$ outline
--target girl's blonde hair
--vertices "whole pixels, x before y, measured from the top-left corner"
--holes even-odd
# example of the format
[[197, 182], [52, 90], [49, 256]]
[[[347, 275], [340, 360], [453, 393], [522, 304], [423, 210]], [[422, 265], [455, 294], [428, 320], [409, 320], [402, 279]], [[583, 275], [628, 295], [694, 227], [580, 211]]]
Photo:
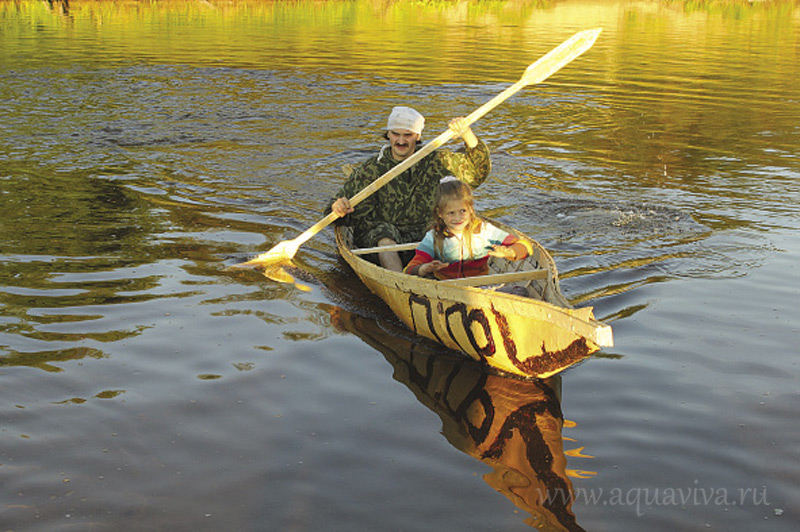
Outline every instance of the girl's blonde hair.
[[438, 255], [442, 256], [444, 239], [448, 236], [446, 223], [440, 213], [445, 209], [447, 203], [454, 200], [463, 201], [466, 205], [472, 221], [466, 226], [462, 235], [462, 239], [467, 242], [469, 255], [464, 259], [473, 257], [472, 240], [473, 234], [481, 230], [481, 220], [476, 216], [471, 188], [465, 183], [455, 178], [445, 179], [439, 184], [435, 198], [432, 216], [432, 227], [434, 234], [434, 249]]

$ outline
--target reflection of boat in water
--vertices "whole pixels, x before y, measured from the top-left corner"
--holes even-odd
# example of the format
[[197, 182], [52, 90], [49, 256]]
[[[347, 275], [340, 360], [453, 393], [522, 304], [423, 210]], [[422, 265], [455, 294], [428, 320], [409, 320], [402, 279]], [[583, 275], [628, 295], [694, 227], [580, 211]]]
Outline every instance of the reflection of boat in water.
[[504, 377], [490, 373], [473, 361], [442, 354], [423, 347], [399, 327], [359, 316], [338, 308], [333, 320], [337, 327], [357, 335], [368, 344], [381, 352], [394, 368], [394, 378], [408, 387], [421, 403], [438, 414], [443, 424], [443, 434], [453, 446], [489, 465], [494, 470], [483, 477], [488, 484], [511, 500], [517, 507], [531, 514], [526, 523], [540, 530], [554, 532], [576, 532], [585, 530], [577, 523], [572, 509], [573, 489], [566, 472], [566, 462], [561, 433], [563, 418], [560, 403], [560, 375], [540, 382]]

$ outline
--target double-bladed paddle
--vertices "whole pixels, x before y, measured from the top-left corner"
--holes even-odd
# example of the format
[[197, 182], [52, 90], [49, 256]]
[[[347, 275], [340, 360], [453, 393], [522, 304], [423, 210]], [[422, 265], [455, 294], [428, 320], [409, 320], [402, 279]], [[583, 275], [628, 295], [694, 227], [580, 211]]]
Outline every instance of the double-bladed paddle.
[[[466, 117], [463, 123], [467, 126], [475, 122], [524, 87], [540, 83], [585, 52], [593, 45], [602, 30], [595, 29], [578, 32], [535, 62], [528, 66], [520, 80], [506, 89]], [[297, 252], [300, 246], [338, 218], [337, 214], [332, 212], [294, 239], [280, 242], [268, 251], [248, 261], [234, 266], [241, 268], [266, 266], [291, 260]], [[351, 206], [354, 207], [411, 166], [453, 138], [455, 134], [450, 128], [360, 191], [349, 200]]]

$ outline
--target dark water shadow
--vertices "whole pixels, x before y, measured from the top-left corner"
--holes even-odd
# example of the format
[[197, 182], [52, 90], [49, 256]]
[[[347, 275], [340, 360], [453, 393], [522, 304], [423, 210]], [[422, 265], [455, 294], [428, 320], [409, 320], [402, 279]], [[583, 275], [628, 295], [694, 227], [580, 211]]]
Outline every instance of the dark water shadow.
[[337, 307], [332, 316], [332, 324], [340, 330], [352, 333], [380, 352], [394, 368], [393, 378], [408, 387], [422, 404], [437, 414], [442, 421], [442, 432], [452, 446], [490, 466], [492, 471], [483, 476], [484, 481], [530, 515], [524, 522], [540, 531], [583, 532], [572, 510], [573, 486], [568, 476], [561, 432], [564, 422], [561, 406], [561, 376], [556, 376], [546, 380], [524, 380], [492, 374], [475, 362], [438, 349], [425, 341], [418, 341], [409, 333], [387, 321], [364, 317]]

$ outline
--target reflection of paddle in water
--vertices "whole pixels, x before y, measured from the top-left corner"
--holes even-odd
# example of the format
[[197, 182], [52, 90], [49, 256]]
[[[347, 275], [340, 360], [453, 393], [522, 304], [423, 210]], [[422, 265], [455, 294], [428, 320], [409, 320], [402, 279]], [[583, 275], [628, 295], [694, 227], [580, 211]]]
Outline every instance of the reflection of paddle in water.
[[453, 446], [489, 465], [494, 470], [483, 477], [488, 484], [511, 500], [517, 507], [531, 514], [526, 523], [539, 530], [557, 532], [579, 532], [585, 530], [577, 523], [572, 509], [573, 489], [567, 473], [561, 430], [564, 422], [560, 404], [560, 376], [543, 381], [526, 381], [490, 374], [473, 362], [426, 349], [406, 336], [404, 330], [338, 309], [332, 320], [337, 328], [351, 332], [382, 353], [394, 368], [394, 378], [409, 388], [421, 403], [439, 415], [443, 424], [443, 434]]
[[274, 281], [289, 284], [294, 284], [295, 287], [303, 291], [311, 291], [310, 287], [296, 282], [295, 278], [283, 267], [280, 265], [270, 265], [265, 267], [262, 273], [266, 277]]

